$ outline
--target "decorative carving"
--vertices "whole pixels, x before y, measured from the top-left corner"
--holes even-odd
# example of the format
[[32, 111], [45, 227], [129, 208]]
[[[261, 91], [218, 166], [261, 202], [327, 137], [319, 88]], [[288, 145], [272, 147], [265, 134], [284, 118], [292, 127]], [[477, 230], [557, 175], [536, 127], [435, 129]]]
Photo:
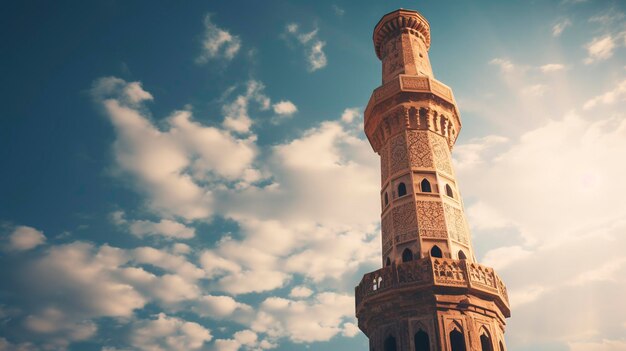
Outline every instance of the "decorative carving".
[[391, 160], [390, 171], [391, 175], [401, 170], [408, 168], [408, 159], [406, 141], [404, 132], [391, 139], [390, 146], [390, 162]]
[[383, 217], [381, 223], [381, 227], [382, 235], [381, 235], [383, 255], [384, 255], [391, 249], [392, 245], [392, 238], [393, 236], [392, 231], [393, 221], [391, 215], [387, 214], [387, 215]]
[[473, 285], [474, 284], [482, 285], [482, 287], [497, 293], [498, 289], [496, 283], [496, 279], [493, 270], [489, 268], [479, 265], [475, 263], [468, 263], [467, 267], [470, 279]]
[[459, 261], [453, 260], [433, 259], [433, 269], [435, 281], [436, 284], [459, 286], [464, 286], [467, 284], [465, 266]]
[[383, 48], [382, 52], [383, 56], [382, 63], [383, 61], [383, 72], [386, 77], [393, 76], [395, 72], [399, 70], [403, 67], [402, 62], [401, 41], [400, 36], [396, 36], [391, 38], [390, 38], [383, 44]]
[[411, 43], [411, 37], [412, 36], [404, 34], [406, 35], [401, 35], [402, 39], [401, 38], [402, 44], [403, 58], [405, 71], [406, 73], [406, 67], [410, 65], [414, 66], [415, 64], [413, 53], [414, 48], [412, 48]]
[[413, 240], [417, 238], [418, 236], [418, 231], [416, 230], [404, 234], [396, 235], [395, 238], [395, 243], [398, 244]]
[[441, 202], [429, 201], [417, 201], [417, 214], [420, 225], [419, 226], [420, 236], [424, 237], [447, 238], [447, 235], [445, 223], [445, 217], [443, 208]]
[[424, 260], [418, 260], [398, 265], [397, 268], [397, 275], [399, 284], [414, 283], [425, 283], [430, 281], [430, 271], [428, 261]]
[[402, 76], [402, 87], [406, 89], [425, 90], [429, 90], [429, 81], [427, 77], [420, 77]]
[[505, 285], [500, 278], [496, 275], [498, 287], [499, 287], [500, 294], [504, 299], [506, 302], [508, 306], [509, 302], [509, 301], [507, 289]]
[[432, 91], [449, 99], [450, 101], [452, 98], [452, 94], [450, 89], [442, 84], [436, 81], [432, 81], [431, 87]]
[[404, 234], [411, 231], [415, 231], [418, 226], [416, 215], [415, 206], [413, 202], [410, 202], [405, 204], [398, 206], [394, 208], [392, 213], [393, 217], [393, 223], [394, 231], [396, 235]]
[[446, 220], [449, 234], [451, 238], [455, 240], [465, 244], [469, 244], [468, 233], [467, 227], [463, 213], [461, 210], [448, 204], [444, 203], [445, 215]]
[[434, 134], [429, 135], [430, 143], [432, 148], [436, 167], [438, 171], [443, 171], [449, 175], [453, 174], [450, 158], [450, 153], [448, 143], [441, 136]]
[[431, 153], [430, 148], [427, 132], [422, 131], [408, 130], [407, 133], [409, 153], [411, 166], [415, 167], [432, 168], [433, 166], [433, 158]]
[[387, 179], [388, 179], [389, 175], [389, 147], [386, 145], [380, 149], [381, 165], [381, 184], [384, 184]]

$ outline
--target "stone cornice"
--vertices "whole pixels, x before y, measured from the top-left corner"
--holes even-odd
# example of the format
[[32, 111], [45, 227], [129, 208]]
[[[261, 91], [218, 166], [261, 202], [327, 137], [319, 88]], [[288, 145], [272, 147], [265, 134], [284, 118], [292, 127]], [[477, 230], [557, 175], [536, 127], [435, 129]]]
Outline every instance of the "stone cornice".
[[400, 9], [392, 12], [384, 16], [378, 23], [375, 28], [373, 35], [373, 39], [376, 53], [378, 58], [381, 59], [381, 44], [390, 36], [404, 31], [411, 32], [421, 37], [424, 40], [427, 50], [430, 46], [430, 26], [427, 20], [417, 11]]

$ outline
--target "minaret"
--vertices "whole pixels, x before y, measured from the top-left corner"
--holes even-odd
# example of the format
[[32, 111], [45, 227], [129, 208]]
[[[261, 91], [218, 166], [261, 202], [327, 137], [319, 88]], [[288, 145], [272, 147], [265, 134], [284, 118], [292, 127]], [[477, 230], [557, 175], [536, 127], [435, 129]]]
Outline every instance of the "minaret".
[[382, 62], [382, 85], [374, 90], [365, 112], [365, 132], [374, 150], [381, 157], [381, 188], [382, 268], [365, 275], [356, 289], [356, 314], [360, 329], [370, 338], [370, 351], [405, 351], [440, 350], [453, 351], [478, 350], [505, 351], [505, 319], [511, 315], [505, 286], [493, 269], [476, 263], [462, 201], [451, 161], [451, 152], [461, 128], [460, 116], [451, 89], [434, 78], [428, 55], [431, 40], [429, 22], [419, 12], [400, 9], [385, 15], [375, 27], [373, 37], [376, 54]]

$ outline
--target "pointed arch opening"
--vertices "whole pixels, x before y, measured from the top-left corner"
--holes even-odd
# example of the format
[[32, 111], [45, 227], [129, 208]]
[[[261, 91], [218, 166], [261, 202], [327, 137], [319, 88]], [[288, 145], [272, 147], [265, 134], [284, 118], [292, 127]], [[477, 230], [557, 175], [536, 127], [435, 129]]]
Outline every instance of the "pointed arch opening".
[[391, 335], [390, 335], [385, 339], [384, 344], [384, 351], [397, 351], [396, 338]]
[[454, 194], [452, 189], [450, 185], [448, 184], [446, 184], [445, 187], [445, 191], [447, 196], [453, 198], [454, 198]]
[[462, 260], [468, 259], [467, 258], [467, 257], [463, 251], [464, 250], [459, 250], [458, 254], [458, 258]]
[[420, 186], [422, 192], [426, 192], [431, 193], [432, 191], [431, 185], [429, 181], [425, 178], [421, 181]]
[[415, 351], [430, 351], [430, 343], [428, 333], [427, 333], [423, 330], [420, 329], [414, 336], [414, 341]]
[[391, 266], [391, 261], [389, 257], [387, 257], [385, 265], [387, 266]]
[[450, 338], [451, 350], [454, 351], [466, 351], [465, 339], [461, 331], [460, 331], [456, 329], [451, 332], [450, 333]]
[[400, 182], [397, 189], [398, 195], [398, 197], [401, 197], [406, 195], [407, 193], [407, 189], [405, 183], [401, 182], [401, 184]]
[[413, 260], [413, 253], [409, 248], [405, 248], [402, 254], [402, 262], [408, 262]]
[[384, 195], [384, 202], [385, 208], [389, 203], [389, 201], [387, 192], [385, 192]]
[[480, 336], [481, 348], [481, 350], [484, 351], [493, 351], [492, 344], [491, 346], [491, 341], [488, 335], [484, 333]]
[[505, 351], [504, 346], [502, 341], [499, 342], [499, 347], [500, 351]]
[[443, 258], [443, 254], [440, 248], [436, 245], [431, 248], [430, 253], [431, 257]]

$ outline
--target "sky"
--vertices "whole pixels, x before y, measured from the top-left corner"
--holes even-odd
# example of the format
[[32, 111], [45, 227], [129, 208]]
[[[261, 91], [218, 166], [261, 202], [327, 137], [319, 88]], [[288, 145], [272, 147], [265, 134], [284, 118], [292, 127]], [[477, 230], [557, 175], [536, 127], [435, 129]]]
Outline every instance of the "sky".
[[453, 89], [464, 125], [452, 154], [478, 261], [495, 268], [508, 286], [512, 310], [505, 335], [509, 351], [544, 350], [626, 351], [626, 205], [626, 3], [618, 0], [406, 1], [110, 1], [78, 2], [6, 1], [0, 14], [0, 166], [0, 351], [63, 350], [121, 351], [126, 350], [367, 350], [367, 339], [357, 328], [354, 313], [354, 288], [364, 273], [380, 268], [379, 160], [364, 137], [362, 113], [371, 93], [381, 82], [381, 63], [375, 56], [371, 35], [381, 16], [400, 7], [419, 10], [431, 23], [430, 58], [436, 78]]

